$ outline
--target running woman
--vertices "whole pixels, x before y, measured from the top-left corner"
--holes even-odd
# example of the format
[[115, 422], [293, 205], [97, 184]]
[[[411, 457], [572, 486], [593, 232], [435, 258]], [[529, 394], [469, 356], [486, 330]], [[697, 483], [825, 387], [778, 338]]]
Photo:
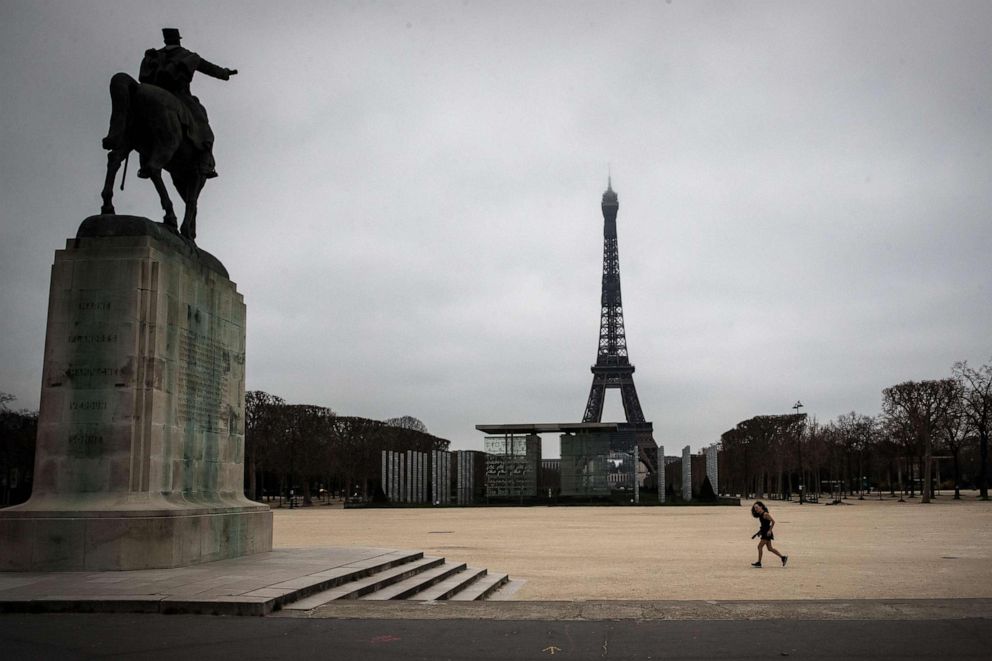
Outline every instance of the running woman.
[[775, 522], [763, 502], [758, 501], [753, 504], [751, 511], [752, 516], [759, 519], [760, 523], [760, 529], [755, 536], [760, 536], [759, 542], [757, 546], [758, 556], [758, 561], [751, 565], [759, 569], [762, 565], [761, 561], [764, 547], [767, 547], [769, 551], [780, 557], [783, 568], [788, 560], [788, 556], [782, 554], [772, 546], [772, 541], [774, 537], [772, 530], [775, 524]]

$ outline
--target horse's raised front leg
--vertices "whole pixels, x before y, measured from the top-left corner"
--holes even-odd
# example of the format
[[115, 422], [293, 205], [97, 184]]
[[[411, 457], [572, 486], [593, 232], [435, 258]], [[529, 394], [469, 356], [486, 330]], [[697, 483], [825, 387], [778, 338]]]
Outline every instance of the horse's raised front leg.
[[111, 150], [108, 154], [108, 162], [104, 185], [101, 194], [103, 202], [101, 209], [101, 214], [115, 214], [115, 209], [112, 202], [113, 196], [113, 187], [116, 176], [122, 163], [128, 152], [125, 150]]
[[177, 218], [174, 212], [173, 205], [162, 177], [162, 173], [161, 169], [154, 169], [148, 171], [149, 177], [153, 183], [160, 197], [161, 204], [165, 214], [163, 220], [165, 225], [173, 229], [177, 229]]
[[183, 237], [195, 242], [196, 234], [196, 223], [198, 207], [197, 208], [198, 197], [204, 185], [206, 180], [204, 176], [198, 174], [190, 177], [186, 184], [186, 189], [184, 197], [185, 205], [185, 210], [184, 219], [180, 231]]

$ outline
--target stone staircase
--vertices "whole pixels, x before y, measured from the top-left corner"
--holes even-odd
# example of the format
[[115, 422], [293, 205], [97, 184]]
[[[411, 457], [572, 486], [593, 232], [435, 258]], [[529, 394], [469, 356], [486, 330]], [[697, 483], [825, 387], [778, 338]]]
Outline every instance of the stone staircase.
[[509, 583], [507, 574], [489, 574], [485, 568], [472, 568], [463, 563], [449, 563], [444, 557], [429, 557], [418, 551], [397, 551], [385, 555], [343, 566], [335, 570], [338, 575], [322, 584], [322, 590], [281, 605], [283, 610], [311, 610], [335, 600], [356, 599], [374, 601], [400, 600], [419, 601], [438, 601], [442, 600], [461, 601], [484, 600], [491, 598], [500, 588]]

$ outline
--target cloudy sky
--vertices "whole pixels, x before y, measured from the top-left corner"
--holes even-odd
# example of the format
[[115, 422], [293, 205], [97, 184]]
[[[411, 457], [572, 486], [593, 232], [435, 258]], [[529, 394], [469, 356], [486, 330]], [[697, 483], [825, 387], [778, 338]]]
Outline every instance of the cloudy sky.
[[[180, 27], [184, 45], [217, 64], [241, 70], [229, 83], [199, 76], [192, 87], [211, 114], [220, 178], [210, 181], [201, 198], [198, 244], [223, 260], [248, 304], [247, 387], [373, 419], [412, 414], [457, 448], [482, 448], [475, 423], [580, 421], [588, 395], [598, 336], [602, 241], [600, 202], [609, 171], [620, 199], [619, 240], [628, 345], [641, 404], [660, 444], [702, 448], [740, 420], [757, 414], [788, 413], [798, 398], [822, 421], [852, 410], [875, 415], [883, 388], [902, 381], [945, 377], [958, 359], [981, 365], [992, 357], [992, 2], [685, 2], [73, 2], [0, 0], [0, 80], [4, 81], [0, 135], [0, 390], [15, 394], [21, 407], [38, 405], [50, 263], [84, 218], [98, 212], [110, 102], [106, 83], [116, 70], [136, 74], [143, 50], [161, 44], [161, 26]], [[162, 218], [151, 184], [132, 177], [116, 201], [118, 212]], [[604, 419], [623, 419], [617, 391], [609, 391]]]

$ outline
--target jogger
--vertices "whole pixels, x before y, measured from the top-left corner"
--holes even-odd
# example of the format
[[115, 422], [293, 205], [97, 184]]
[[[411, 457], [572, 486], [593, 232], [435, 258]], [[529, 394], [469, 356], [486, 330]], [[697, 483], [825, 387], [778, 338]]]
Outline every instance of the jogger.
[[763, 549], [767, 547], [769, 551], [775, 554], [781, 559], [783, 568], [788, 560], [788, 556], [781, 553], [773, 547], [772, 542], [774, 535], [772, 531], [775, 522], [763, 502], [757, 500], [752, 507], [751, 512], [752, 516], [759, 519], [760, 525], [760, 529], [753, 537], [760, 537], [757, 547], [758, 555], [758, 560], [751, 566], [761, 568], [762, 562]]

